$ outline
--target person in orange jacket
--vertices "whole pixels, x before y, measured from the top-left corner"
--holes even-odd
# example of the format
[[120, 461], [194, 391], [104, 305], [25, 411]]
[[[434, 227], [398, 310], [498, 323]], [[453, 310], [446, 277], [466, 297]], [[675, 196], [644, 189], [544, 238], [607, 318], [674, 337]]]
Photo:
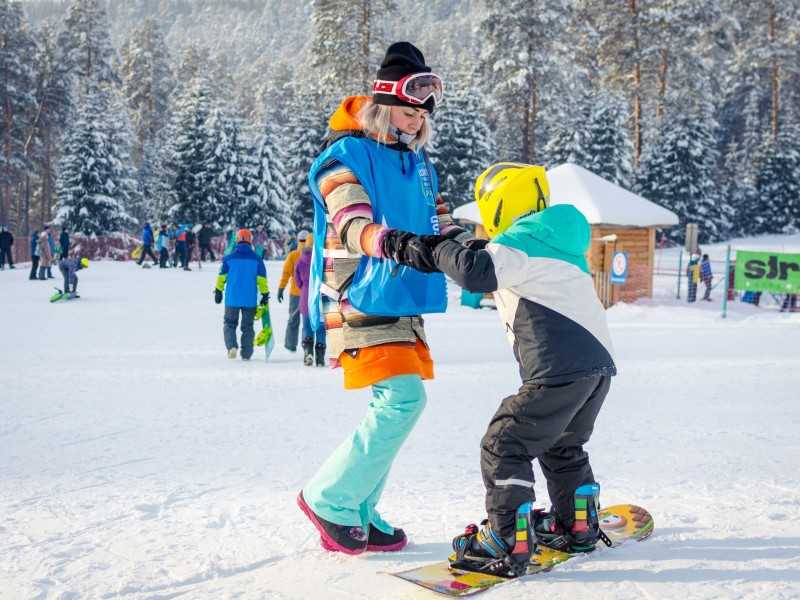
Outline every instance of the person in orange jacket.
[[301, 292], [293, 276], [296, 264], [301, 255], [302, 249], [309, 235], [308, 231], [302, 230], [297, 237], [298, 242], [297, 247], [288, 254], [284, 262], [282, 274], [278, 288], [278, 302], [280, 303], [284, 300], [285, 289], [291, 278], [289, 301], [289, 316], [286, 329], [284, 347], [291, 352], [296, 352], [298, 343], [299, 331], [301, 321], [300, 306]]

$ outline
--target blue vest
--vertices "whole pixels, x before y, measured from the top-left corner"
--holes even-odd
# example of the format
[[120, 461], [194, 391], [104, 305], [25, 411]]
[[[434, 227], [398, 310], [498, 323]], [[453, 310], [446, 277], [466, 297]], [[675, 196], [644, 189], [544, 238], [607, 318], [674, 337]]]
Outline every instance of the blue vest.
[[[438, 181], [435, 170], [422, 152], [399, 152], [371, 139], [351, 136], [340, 139], [323, 152], [314, 162], [309, 173], [309, 184], [314, 200], [314, 245], [311, 268], [311, 285], [309, 297], [309, 316], [316, 328], [321, 323], [320, 294], [324, 264], [323, 254], [327, 223], [325, 204], [317, 185], [317, 174], [337, 161], [352, 171], [370, 198], [374, 222], [390, 227], [418, 234], [439, 234], [436, 204]], [[384, 316], [409, 316], [446, 311], [447, 301], [445, 277], [442, 273], [425, 274], [408, 267], [399, 266], [395, 261], [362, 256], [347, 293], [347, 298], [355, 309], [366, 314]]]

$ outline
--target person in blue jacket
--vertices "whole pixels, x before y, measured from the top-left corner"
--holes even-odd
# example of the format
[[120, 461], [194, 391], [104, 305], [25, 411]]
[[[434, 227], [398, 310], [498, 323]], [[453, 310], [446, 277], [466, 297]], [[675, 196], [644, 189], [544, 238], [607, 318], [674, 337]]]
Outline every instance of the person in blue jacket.
[[[241, 359], [248, 360], [252, 357], [255, 333], [253, 324], [258, 304], [267, 305], [269, 297], [265, 263], [254, 251], [252, 245], [253, 236], [249, 229], [242, 229], [237, 232], [235, 249], [224, 257], [214, 292], [216, 304], [220, 304], [225, 296], [225, 310], [223, 334], [229, 358], [236, 359], [238, 346], [236, 336], [236, 331], [241, 312]], [[261, 297], [259, 302], [258, 297], [259, 292]]]
[[162, 224], [157, 238], [157, 248], [159, 252], [159, 268], [163, 269], [168, 268], [169, 252], [169, 233], [166, 224]]
[[137, 263], [138, 265], [142, 265], [143, 261], [145, 260], [146, 256], [150, 256], [153, 261], [154, 267], [158, 262], [153, 252], [152, 247], [154, 241], [154, 237], [151, 225], [149, 223], [145, 223], [142, 234], [142, 241], [143, 249], [140, 257]]

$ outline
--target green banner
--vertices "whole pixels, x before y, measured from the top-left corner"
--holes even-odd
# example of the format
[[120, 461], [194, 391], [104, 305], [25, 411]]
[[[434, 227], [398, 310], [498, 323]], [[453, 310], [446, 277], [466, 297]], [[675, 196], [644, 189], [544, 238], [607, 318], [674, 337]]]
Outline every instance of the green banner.
[[759, 291], [786, 294], [800, 293], [800, 254], [794, 254], [770, 252], [761, 252], [737, 250], [736, 259], [734, 288], [738, 290]]

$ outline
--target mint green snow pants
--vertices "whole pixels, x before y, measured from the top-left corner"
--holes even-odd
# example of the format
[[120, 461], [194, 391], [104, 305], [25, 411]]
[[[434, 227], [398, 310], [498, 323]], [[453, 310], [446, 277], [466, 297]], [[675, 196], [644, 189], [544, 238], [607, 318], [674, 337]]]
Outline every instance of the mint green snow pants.
[[372, 526], [387, 534], [392, 534], [395, 529], [383, 520], [376, 509], [393, 461], [418, 419], [426, 404], [425, 390], [419, 375], [401, 375], [382, 380], [372, 386], [372, 398], [366, 415], [352, 435], [343, 442], [324, 463], [314, 477], [303, 487], [304, 500], [316, 514], [333, 523], [349, 526]]

